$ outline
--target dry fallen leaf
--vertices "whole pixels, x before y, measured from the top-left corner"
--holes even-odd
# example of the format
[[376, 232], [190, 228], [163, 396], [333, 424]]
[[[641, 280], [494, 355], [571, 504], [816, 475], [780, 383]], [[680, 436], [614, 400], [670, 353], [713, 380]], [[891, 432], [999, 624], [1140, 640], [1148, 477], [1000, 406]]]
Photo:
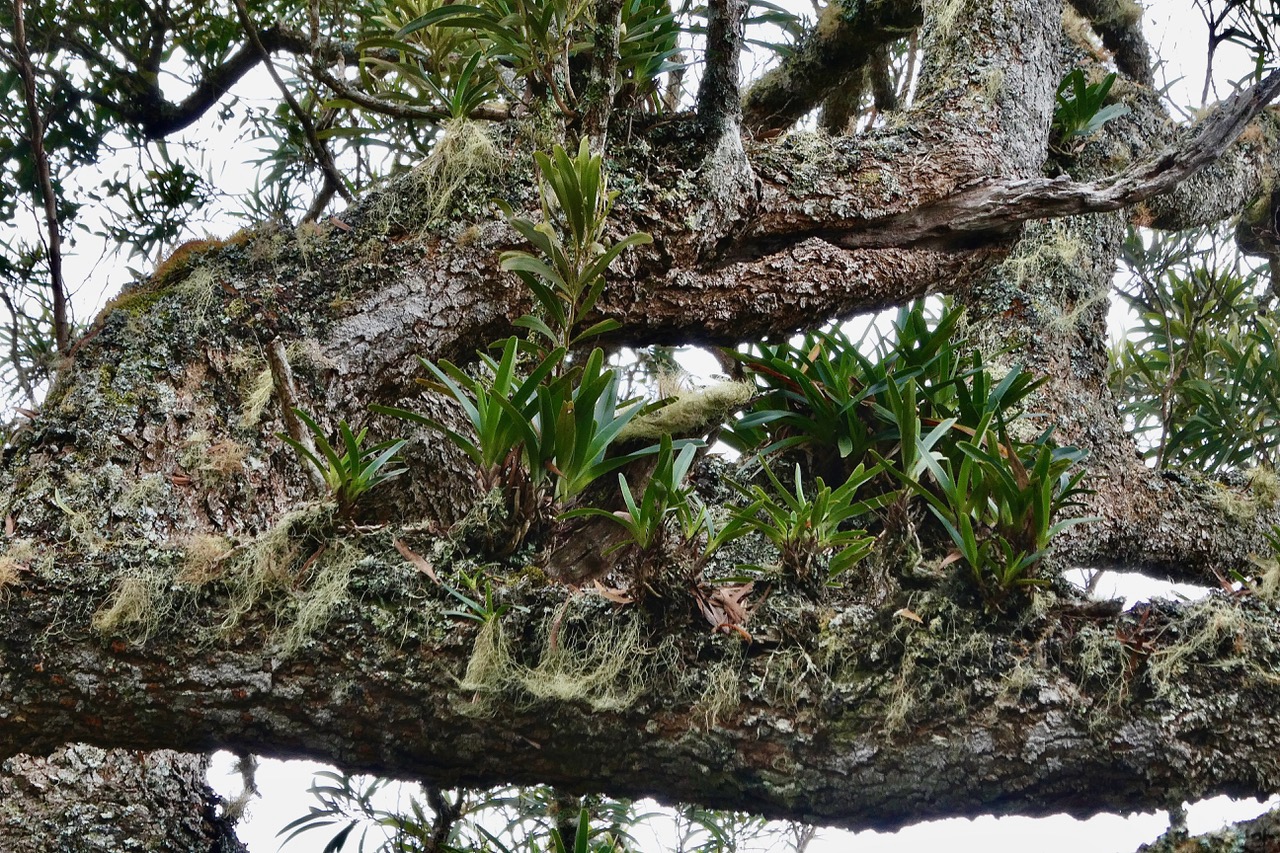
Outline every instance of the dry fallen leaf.
[[634, 603], [634, 598], [628, 594], [625, 590], [604, 586], [597, 578], [594, 582], [594, 587], [596, 591], [608, 600], [618, 604], [630, 604]]
[[737, 633], [745, 639], [751, 642], [751, 635], [741, 626], [749, 620], [754, 608], [747, 605], [747, 599], [754, 589], [754, 582], [750, 582], [743, 584], [731, 584], [713, 588], [703, 585], [695, 586], [694, 595], [700, 610], [715, 631], [732, 632]]
[[913, 611], [907, 608], [900, 608], [899, 610], [895, 611], [893, 615], [899, 617], [911, 620], [923, 625], [925, 622], [920, 616]]
[[393, 539], [393, 545], [400, 554], [420, 571], [425, 574], [434, 582], [438, 584], [441, 583], [430, 562], [425, 558], [415, 552], [398, 539]]

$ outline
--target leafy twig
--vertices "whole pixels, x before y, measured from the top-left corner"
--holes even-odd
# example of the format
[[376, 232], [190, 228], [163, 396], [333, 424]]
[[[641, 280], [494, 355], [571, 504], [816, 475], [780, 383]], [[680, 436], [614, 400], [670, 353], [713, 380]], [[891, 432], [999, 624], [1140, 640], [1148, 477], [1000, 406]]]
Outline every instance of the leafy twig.
[[[325, 178], [325, 189], [339, 193], [346, 202], [351, 203], [354, 198], [344, 179], [337, 170], [329, 150], [319, 138], [310, 116], [305, 112], [275, 68], [270, 56], [261, 39], [243, 0], [233, 0], [243, 28], [254, 48], [259, 54], [266, 68], [291, 110], [298, 119]], [[309, 217], [313, 211], [308, 211]]]

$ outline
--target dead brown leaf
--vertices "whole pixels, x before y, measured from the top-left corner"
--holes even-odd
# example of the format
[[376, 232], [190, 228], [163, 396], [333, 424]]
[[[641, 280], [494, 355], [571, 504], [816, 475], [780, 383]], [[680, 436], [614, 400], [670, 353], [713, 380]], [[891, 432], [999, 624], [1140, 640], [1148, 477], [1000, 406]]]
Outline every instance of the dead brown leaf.
[[893, 613], [894, 616], [899, 617], [913, 621], [923, 625], [925, 623], [923, 619], [913, 611], [907, 608], [901, 608]]
[[597, 592], [608, 600], [621, 605], [633, 604], [635, 600], [626, 590], [604, 586], [597, 578], [594, 582], [594, 587]]
[[742, 584], [731, 584], [715, 587], [700, 584], [694, 588], [694, 596], [701, 612], [716, 631], [735, 632], [750, 641], [752, 636], [742, 627], [750, 618], [756, 606], [748, 604], [748, 598], [754, 590], [754, 582], [749, 582]]
[[393, 545], [400, 554], [420, 571], [428, 576], [431, 580], [437, 584], [441, 583], [431, 563], [425, 558], [415, 552], [398, 539], [393, 539]]

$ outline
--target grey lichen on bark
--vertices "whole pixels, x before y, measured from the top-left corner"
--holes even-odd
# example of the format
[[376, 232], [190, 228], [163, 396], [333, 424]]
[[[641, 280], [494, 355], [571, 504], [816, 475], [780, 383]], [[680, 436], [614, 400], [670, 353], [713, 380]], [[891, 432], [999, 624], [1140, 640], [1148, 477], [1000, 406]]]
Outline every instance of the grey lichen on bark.
[[[6, 668], [0, 691], [0, 748], [39, 747], [69, 738], [128, 744], [137, 749], [227, 746], [268, 755], [310, 755], [357, 770], [431, 779], [441, 786], [543, 781], [581, 794], [602, 788], [620, 796], [652, 795], [860, 828], [893, 828], [910, 821], [979, 811], [1077, 814], [1158, 807], [1171, 795], [1191, 799], [1212, 791], [1255, 796], [1280, 785], [1271, 694], [1278, 657], [1275, 608], [1262, 601], [1217, 597], [1193, 606], [1166, 604], [1127, 614], [1084, 606], [1062, 587], [999, 627], [947, 580], [895, 594], [876, 609], [839, 592], [818, 601], [780, 588], [759, 605], [749, 627], [767, 653], [749, 653], [736, 635], [709, 635], [700, 616], [673, 599], [658, 613], [563, 589], [523, 569], [500, 587], [505, 614], [480, 626], [451, 614], [457, 601], [402, 558], [390, 541], [408, 535], [419, 553], [436, 554], [420, 532], [388, 530], [360, 540], [350, 588], [318, 631], [287, 655], [275, 616], [260, 607], [221, 642], [211, 642], [227, 600], [216, 584], [198, 592], [203, 607], [139, 645], [121, 639], [108, 643], [82, 623], [64, 624], [56, 645], [39, 641], [62, 614], [57, 603], [93, 597], [93, 585], [35, 583], [8, 611], [20, 635], [7, 637]], [[907, 605], [921, 622], [889, 615]]]
[[132, 750], [108, 750], [76, 743], [41, 758], [19, 755], [7, 758], [0, 767], [0, 847], [8, 853], [93, 853], [140, 850], [174, 853], [246, 853], [246, 849], [235, 837], [233, 823], [223, 815], [225, 804], [206, 783], [207, 758], [162, 749], [147, 754]]
[[1089, 21], [1115, 59], [1118, 70], [1130, 79], [1147, 86], [1153, 86], [1154, 82], [1152, 71], [1151, 52], [1142, 28], [1143, 8], [1133, 0], [1070, 0], [1072, 6]]
[[892, 41], [903, 38], [922, 22], [921, 4], [907, 0], [873, 0], [869, 2], [833, 2], [824, 6], [813, 29], [807, 32], [793, 53], [751, 85], [744, 102], [744, 122], [748, 132], [759, 138], [769, 138], [787, 130], [807, 113], [831, 97], [834, 89], [846, 85], [852, 76], [860, 76], [879, 50]]
[[[281, 416], [261, 350], [269, 332], [285, 341], [298, 392], [326, 422], [363, 422], [367, 402], [409, 405], [446, 419], [450, 405], [417, 386], [418, 356], [458, 360], [511, 331], [531, 301], [496, 261], [517, 239], [487, 202], [496, 195], [533, 210], [537, 203], [524, 140], [499, 149], [509, 159], [457, 193], [449, 222], [428, 214], [411, 175], [353, 209], [347, 229], [267, 234], [211, 253], [176, 281], [156, 281], [126, 294], [104, 313], [0, 475], [7, 556], [24, 555], [22, 586], [6, 598], [0, 695], [0, 746], [6, 754], [50, 749], [74, 738], [143, 749], [225, 747], [324, 758], [351, 767], [471, 786], [518, 780], [669, 798], [866, 827], [962, 813], [1133, 810], [1212, 792], [1258, 794], [1280, 788], [1274, 708], [1276, 609], [1262, 597], [1154, 607], [1142, 614], [1090, 606], [1061, 584], [1007, 618], [987, 613], [957, 572], [933, 564], [904, 582], [891, 567], [838, 589], [774, 591], [751, 618], [752, 646], [709, 628], [685, 591], [629, 608], [549, 582], [532, 553], [482, 567], [446, 530], [483, 500], [467, 461], [441, 441], [419, 441], [408, 453], [413, 475], [388, 491], [385, 528], [341, 530], [305, 494], [297, 463], [275, 439]], [[1058, 181], [1042, 177], [1054, 91], [1062, 71], [1058, 2], [949, 0], [926, 6], [926, 65], [916, 104], [883, 130], [839, 139], [797, 132], [778, 142], [742, 141], [733, 61], [717, 60], [700, 120], [674, 119], [651, 138], [610, 150], [618, 232], [652, 231], [654, 247], [628, 254], [613, 271], [599, 313], [625, 323], [606, 343], [738, 342], [941, 291], [968, 299], [988, 341], [1008, 319], [1050, 342], [1028, 359], [1063, 382], [1051, 410], [1068, 438], [1095, 447], [1108, 523], [1079, 529], [1061, 559], [1160, 566], [1203, 581], [1217, 568], [1243, 565], [1269, 512], [1222, 535], [1200, 489], [1141, 472], [1096, 387], [1100, 380], [1101, 301], [1122, 219], [1082, 215], [1127, 203], [1108, 175], [1138, 184], [1172, 134], [1153, 113], [1133, 117], [1130, 156]], [[430, 566], [492, 573], [506, 614], [481, 626], [457, 617], [453, 599], [397, 542]], [[1266, 133], [1223, 153], [1229, 133], [1205, 156], [1241, 173], [1222, 193], [1238, 200], [1261, 182], [1277, 149]], [[696, 481], [713, 508], [729, 500], [725, 469], [706, 466]], [[699, 567], [687, 554], [665, 566], [676, 587]], [[126, 588], [151, 602], [105, 619]], [[743, 8], [737, 1], [714, 4], [726, 34]], [[742, 562], [769, 560], [767, 548], [745, 544]], [[1156, 171], [1157, 192], [1187, 176]]]

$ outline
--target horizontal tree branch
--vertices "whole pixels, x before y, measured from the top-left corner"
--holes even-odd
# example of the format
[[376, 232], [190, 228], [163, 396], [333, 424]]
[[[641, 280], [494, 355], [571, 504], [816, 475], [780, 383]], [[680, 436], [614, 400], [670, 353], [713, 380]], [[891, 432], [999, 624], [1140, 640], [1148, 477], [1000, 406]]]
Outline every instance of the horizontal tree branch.
[[[914, 204], [907, 210], [878, 217], [795, 230], [784, 234], [748, 233], [737, 256], [763, 255], [785, 243], [816, 237], [845, 248], [916, 247], [963, 249], [1011, 238], [1026, 221], [1119, 210], [1161, 195], [1220, 158], [1246, 127], [1280, 92], [1280, 72], [1274, 72], [1258, 84], [1233, 96], [1198, 123], [1185, 140], [1113, 177], [1082, 183], [1067, 178], [983, 179], [934, 200]], [[949, 170], [950, 180], [962, 180]]]
[[[1067, 814], [1144, 810], [1215, 794], [1263, 796], [1280, 787], [1274, 673], [1280, 669], [1275, 609], [1250, 599], [1153, 606], [1125, 614], [1063, 600], [1015, 627], [919, 596], [909, 604], [923, 625], [894, 612], [907, 602], [861, 603], [856, 589], [818, 603], [776, 594], [759, 603], [747, 627], [756, 642], [710, 633], [689, 595], [664, 599], [658, 619], [639, 606], [619, 607], [592, 593], [525, 585], [507, 586], [498, 600], [511, 608], [486, 626], [452, 615], [458, 601], [397, 555], [387, 531], [328, 542], [350, 574], [347, 584], [321, 592], [315, 585], [335, 569], [322, 556], [223, 634], [233, 573], [185, 587], [164, 557], [135, 552], [125, 570], [52, 554], [64, 570], [30, 580], [7, 601], [0, 636], [0, 754], [39, 753], [71, 740], [138, 749], [241, 750], [281, 757], [313, 757], [356, 770], [429, 780], [440, 786], [546, 782], [570, 791], [689, 801], [847, 827], [889, 829], [920, 819], [980, 813]], [[103, 637], [89, 627], [89, 615], [109, 602], [103, 578], [152, 577], [155, 612], [120, 621]], [[314, 603], [319, 594], [332, 599], [294, 650], [287, 647], [295, 601]], [[560, 624], [556, 648], [546, 638], [553, 619]]]
[[[327, 68], [315, 66], [312, 70], [319, 80], [338, 97], [348, 100], [359, 107], [368, 111], [404, 120], [438, 123], [451, 117], [448, 110], [383, 99], [346, 80], [335, 75]], [[467, 118], [480, 121], [504, 121], [511, 118], [511, 112], [503, 105], [481, 105], [470, 112]]]
[[0, 846], [8, 853], [45, 853], [52, 850], [69, 851], [149, 849], [186, 853], [246, 853], [246, 848], [236, 840], [232, 820], [219, 814], [225, 804], [207, 784], [208, 757], [161, 750], [144, 753], [122, 750], [107, 751], [78, 743], [56, 750], [45, 760], [23, 755], [9, 757], [0, 769]]

